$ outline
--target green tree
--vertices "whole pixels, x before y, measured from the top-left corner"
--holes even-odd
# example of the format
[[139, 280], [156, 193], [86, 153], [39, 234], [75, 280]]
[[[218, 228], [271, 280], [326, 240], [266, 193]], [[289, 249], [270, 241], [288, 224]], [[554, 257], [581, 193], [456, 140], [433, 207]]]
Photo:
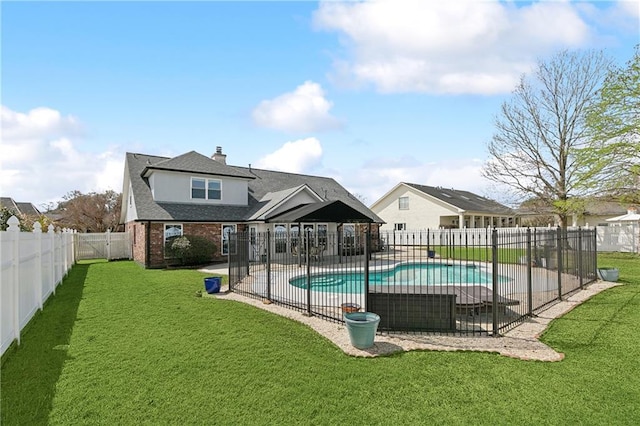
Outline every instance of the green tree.
[[588, 146], [580, 151], [579, 160], [582, 172], [581, 177], [583, 186], [597, 195], [608, 195], [630, 204], [640, 204], [640, 45], [637, 45], [632, 59], [623, 67], [612, 67], [598, 95], [597, 101], [588, 109], [587, 120], [591, 138]]
[[586, 109], [596, 98], [597, 91], [606, 76], [610, 60], [600, 51], [576, 52], [562, 51], [545, 61], [541, 60], [532, 74], [523, 76], [514, 91], [510, 100], [503, 103], [495, 122], [495, 132], [488, 146], [490, 157], [483, 169], [483, 176], [509, 188], [521, 199], [534, 198], [551, 208], [553, 214], [558, 217], [561, 226], [566, 227], [568, 214], [573, 210], [572, 203], [580, 193], [578, 167], [575, 158], [578, 150], [587, 143]]

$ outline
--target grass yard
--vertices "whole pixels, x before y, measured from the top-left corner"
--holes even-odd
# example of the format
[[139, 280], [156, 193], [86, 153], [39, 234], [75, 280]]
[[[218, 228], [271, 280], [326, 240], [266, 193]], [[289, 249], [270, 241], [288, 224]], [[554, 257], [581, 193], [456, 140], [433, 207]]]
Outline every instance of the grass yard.
[[[441, 258], [468, 261], [492, 262], [492, 247], [480, 247], [440, 246], [434, 246], [429, 249], [436, 252]], [[520, 248], [498, 248], [497, 252], [498, 262], [505, 264], [518, 264], [521, 256], [526, 256], [526, 249]], [[428, 249], [423, 246], [424, 251]]]
[[310, 329], [298, 323], [240, 303], [193, 296], [203, 287], [203, 274], [192, 270], [145, 270], [131, 262], [98, 262], [77, 264], [63, 284], [26, 329], [20, 347], [11, 349], [2, 357], [1, 419], [2, 425], [73, 424], [545, 424], [640, 424], [640, 257], [620, 254], [599, 256], [599, 265], [620, 267], [621, 286], [606, 291], [552, 323], [542, 340], [567, 355], [563, 361], [554, 363], [515, 360], [492, 354], [468, 352], [412, 352], [372, 359], [349, 357]]

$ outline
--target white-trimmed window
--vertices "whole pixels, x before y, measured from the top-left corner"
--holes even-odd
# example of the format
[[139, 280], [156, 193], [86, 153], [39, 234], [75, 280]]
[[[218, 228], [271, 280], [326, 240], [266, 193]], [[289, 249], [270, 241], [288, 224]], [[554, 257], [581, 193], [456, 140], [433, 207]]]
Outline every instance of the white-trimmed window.
[[317, 224], [317, 229], [318, 245], [323, 246], [327, 246], [327, 242], [328, 224]]
[[399, 197], [398, 200], [398, 204], [399, 210], [408, 210], [409, 208], [409, 197]]
[[[166, 248], [168, 244], [169, 244], [175, 239], [183, 235], [183, 224], [164, 224], [164, 247]], [[168, 258], [167, 254], [167, 250], [164, 250], [165, 258]]]
[[222, 255], [235, 254], [236, 252], [236, 248], [235, 241], [230, 240], [230, 234], [236, 232], [236, 225], [230, 225], [226, 224], [222, 226]]
[[191, 199], [198, 199], [221, 200], [222, 187], [221, 186], [221, 181], [216, 179], [209, 179], [193, 177], [191, 179]]
[[214, 200], [220, 200], [221, 198], [221, 181], [219, 180], [214, 180], [210, 179], [208, 180], [207, 181], [207, 199]]
[[348, 223], [343, 225], [343, 236], [346, 237], [355, 237], [355, 224], [351, 223]]
[[287, 253], [287, 248], [288, 232], [286, 224], [274, 224], [274, 231], [275, 253]]
[[406, 223], [395, 223], [394, 226], [394, 230], [397, 231], [405, 231], [406, 229]]

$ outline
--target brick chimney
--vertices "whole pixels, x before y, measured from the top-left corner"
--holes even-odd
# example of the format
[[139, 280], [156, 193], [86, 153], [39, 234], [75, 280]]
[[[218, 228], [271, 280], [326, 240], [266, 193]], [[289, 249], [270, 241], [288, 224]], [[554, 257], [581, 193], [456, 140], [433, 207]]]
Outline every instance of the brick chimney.
[[217, 146], [216, 148], [216, 152], [213, 154], [211, 158], [214, 160], [226, 165], [226, 155], [222, 153], [222, 148], [221, 146]]

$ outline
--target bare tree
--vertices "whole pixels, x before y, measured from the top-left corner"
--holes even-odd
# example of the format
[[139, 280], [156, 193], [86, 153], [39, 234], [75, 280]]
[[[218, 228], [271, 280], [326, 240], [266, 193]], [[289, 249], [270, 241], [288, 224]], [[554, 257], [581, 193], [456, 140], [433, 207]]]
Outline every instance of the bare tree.
[[611, 62], [601, 51], [576, 52], [562, 51], [546, 61], [539, 61], [534, 74], [522, 77], [510, 100], [503, 103], [495, 122], [496, 130], [488, 146], [490, 158], [483, 168], [483, 175], [490, 180], [506, 185], [523, 198], [536, 198], [549, 207], [558, 218], [561, 226], [566, 227], [568, 214], [572, 209], [572, 196], [579, 195], [576, 153], [587, 141], [585, 119], [587, 107], [594, 101], [597, 90], [604, 79]]
[[111, 190], [101, 193], [94, 193], [84, 194], [79, 191], [73, 191], [64, 196], [64, 200], [59, 205], [56, 211], [62, 218], [58, 221], [62, 226], [74, 229], [83, 232], [105, 232], [108, 230], [113, 231], [117, 230], [118, 226], [121, 202], [121, 194]]

